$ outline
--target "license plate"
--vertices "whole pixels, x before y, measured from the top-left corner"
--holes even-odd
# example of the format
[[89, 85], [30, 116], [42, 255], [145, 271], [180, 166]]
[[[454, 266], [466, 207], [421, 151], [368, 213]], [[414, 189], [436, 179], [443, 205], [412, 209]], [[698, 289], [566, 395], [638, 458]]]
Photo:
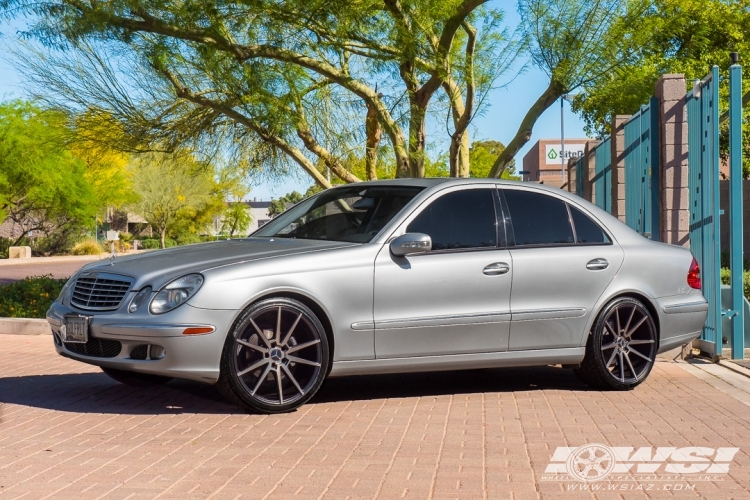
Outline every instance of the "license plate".
[[90, 317], [80, 316], [66, 316], [61, 332], [64, 341], [74, 343], [86, 343], [88, 340], [88, 334]]

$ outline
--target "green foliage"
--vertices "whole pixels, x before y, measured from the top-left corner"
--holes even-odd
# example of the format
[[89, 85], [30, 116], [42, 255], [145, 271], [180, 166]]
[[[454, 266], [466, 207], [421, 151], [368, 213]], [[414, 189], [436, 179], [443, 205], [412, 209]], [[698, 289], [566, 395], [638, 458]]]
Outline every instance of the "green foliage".
[[189, 154], [160, 154], [151, 153], [138, 156], [131, 166], [133, 173], [135, 191], [139, 197], [139, 201], [132, 207], [132, 211], [143, 216], [159, 234], [162, 242], [162, 248], [166, 248], [167, 235], [200, 234], [212, 221], [214, 216], [222, 211], [224, 204], [219, 187], [214, 180], [214, 168], [210, 165], [202, 164]]
[[[617, 26], [621, 39], [626, 40], [631, 50], [626, 64], [617, 65], [607, 72], [585, 84], [582, 95], [574, 101], [574, 110], [581, 113], [586, 123], [587, 133], [601, 136], [608, 131], [613, 116], [619, 114], [633, 114], [654, 94], [655, 84], [661, 75], [667, 73], [684, 73], [690, 87], [693, 80], [703, 78], [710, 70], [712, 65], [718, 65], [723, 72], [729, 65], [729, 52], [736, 51], [746, 55], [750, 49], [750, 6], [749, 0], [654, 0], [643, 14], [627, 23], [619, 22]], [[602, 62], [606, 66], [611, 65], [612, 58]], [[721, 81], [721, 87], [726, 90], [726, 81]]]
[[[470, 162], [470, 177], [479, 178], [487, 178], [497, 158], [504, 152], [505, 148], [503, 142], [486, 140], [487, 141], [476, 141], [472, 143], [469, 154]], [[518, 180], [521, 178], [515, 175], [515, 160], [503, 171], [501, 178]]]
[[[750, 300], [750, 271], [745, 270], [743, 273], [743, 293], [746, 299]], [[731, 277], [729, 268], [722, 267], [720, 270], [720, 276], [721, 284], [726, 285], [731, 285]]]
[[306, 191], [304, 195], [294, 191], [274, 200], [272, 200], [268, 210], [269, 215], [274, 217], [286, 210], [288, 205], [293, 205], [323, 190], [318, 185], [313, 185]]
[[47, 235], [63, 234], [48, 241], [46, 252], [54, 253], [67, 246], [67, 238], [78, 231], [83, 221], [92, 221], [96, 210], [96, 197], [84, 177], [85, 169], [84, 163], [74, 157], [66, 145], [73, 133], [67, 126], [67, 117], [60, 112], [43, 109], [31, 103], [17, 100], [0, 104], [0, 223], [8, 218], [23, 226], [25, 231], [18, 239], [22, 238], [32, 231], [39, 231]]
[[7, 285], [0, 285], [0, 317], [41, 318], [45, 318], [46, 312], [60, 293], [67, 279], [55, 279], [50, 275], [45, 276], [29, 277]]
[[98, 255], [105, 251], [100, 243], [92, 239], [87, 239], [75, 245], [72, 249], [72, 255]]
[[[142, 239], [140, 247], [145, 250], [149, 250], [158, 249], [162, 248], [161, 241], [155, 238]], [[165, 248], [175, 247], [178, 244], [176, 240], [169, 238], [165, 238]], [[193, 241], [189, 242], [193, 244]]]

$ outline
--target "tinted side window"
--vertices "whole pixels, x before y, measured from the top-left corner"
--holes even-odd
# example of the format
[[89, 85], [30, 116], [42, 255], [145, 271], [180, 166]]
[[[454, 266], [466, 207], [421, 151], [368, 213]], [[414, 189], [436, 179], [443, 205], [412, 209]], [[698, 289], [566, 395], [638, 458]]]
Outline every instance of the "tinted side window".
[[573, 206], [569, 206], [575, 229], [577, 243], [582, 244], [605, 244], [610, 243], [610, 240], [601, 228], [591, 219]]
[[531, 245], [548, 245], [575, 244], [566, 206], [563, 201], [543, 194], [520, 190], [504, 189], [503, 192], [509, 209], [515, 240], [516, 246]]
[[407, 231], [428, 234], [432, 239], [432, 246], [433, 250], [487, 247], [496, 247], [496, 225], [493, 195], [491, 189], [474, 189], [453, 192], [444, 195], [433, 201], [409, 224]]

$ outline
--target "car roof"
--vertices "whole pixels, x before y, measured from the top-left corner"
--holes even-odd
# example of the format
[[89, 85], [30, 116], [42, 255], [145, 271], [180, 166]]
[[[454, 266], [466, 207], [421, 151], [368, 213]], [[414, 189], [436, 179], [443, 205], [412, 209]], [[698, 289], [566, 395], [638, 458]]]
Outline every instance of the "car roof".
[[[557, 188], [550, 186], [546, 186], [542, 184], [512, 180], [488, 178], [459, 178], [444, 177], [440, 178], [403, 178], [368, 181], [362, 181], [354, 185], [379, 186], [398, 186], [430, 188], [438, 186], [445, 187], [464, 184], [489, 184], [513, 186], [532, 186], [546, 191], [557, 192], [566, 192]], [[352, 186], [352, 184], [335, 185], [334, 187]]]

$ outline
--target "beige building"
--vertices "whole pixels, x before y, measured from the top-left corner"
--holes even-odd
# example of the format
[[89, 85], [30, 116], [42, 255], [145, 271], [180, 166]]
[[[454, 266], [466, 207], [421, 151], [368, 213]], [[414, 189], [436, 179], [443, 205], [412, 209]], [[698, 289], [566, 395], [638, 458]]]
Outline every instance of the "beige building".
[[[560, 139], [542, 139], [532, 146], [523, 159], [523, 171], [530, 172], [523, 176], [523, 180], [558, 185], [562, 182], [562, 145]], [[565, 164], [567, 165], [567, 159], [582, 156], [585, 146], [589, 139], [569, 139], [565, 138], [564, 147]]]

